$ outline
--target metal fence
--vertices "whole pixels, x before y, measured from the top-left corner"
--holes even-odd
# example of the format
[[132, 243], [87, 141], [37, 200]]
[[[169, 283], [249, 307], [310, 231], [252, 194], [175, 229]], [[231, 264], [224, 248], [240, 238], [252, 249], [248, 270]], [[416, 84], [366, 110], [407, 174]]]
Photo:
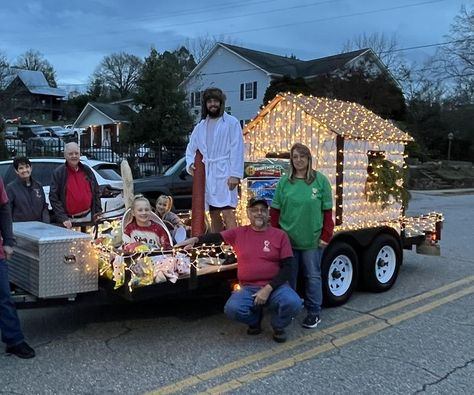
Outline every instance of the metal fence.
[[[178, 159], [184, 156], [185, 147], [179, 147], [163, 146], [152, 144], [135, 144], [113, 143], [109, 146], [95, 147], [85, 146], [81, 143], [81, 154], [91, 159], [120, 164], [125, 159], [129, 162], [134, 178], [143, 177], [162, 174], [166, 169]], [[34, 138], [23, 141], [19, 139], [9, 138], [4, 138], [2, 146], [0, 148], [0, 160], [4, 160], [11, 159], [17, 156], [25, 156], [30, 158], [41, 157], [63, 157], [65, 141], [57, 138], [46, 139]]]

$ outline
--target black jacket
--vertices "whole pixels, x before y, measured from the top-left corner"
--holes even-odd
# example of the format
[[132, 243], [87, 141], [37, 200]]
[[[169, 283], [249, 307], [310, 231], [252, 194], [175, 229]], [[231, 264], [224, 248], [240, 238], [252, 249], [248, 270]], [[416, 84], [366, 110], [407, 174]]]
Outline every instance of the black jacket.
[[[69, 220], [65, 207], [66, 207], [66, 193], [67, 171], [66, 163], [65, 163], [54, 170], [50, 187], [49, 197], [52, 208], [55, 215], [56, 222], [60, 223]], [[94, 215], [102, 212], [99, 187], [95, 177], [91, 169], [79, 162], [79, 167], [86, 174], [86, 178], [90, 185], [93, 198], [92, 199], [91, 214]]]
[[42, 185], [31, 178], [31, 185], [27, 186], [25, 182], [18, 177], [16, 180], [8, 184], [6, 188], [11, 209], [13, 222], [38, 221], [48, 223], [50, 222], [49, 214], [44, 192]]
[[8, 203], [8, 199], [5, 188], [3, 182], [3, 180], [0, 176], [0, 260], [3, 260], [5, 257], [3, 246], [9, 246], [13, 247], [15, 244], [15, 239], [13, 233], [12, 225], [11, 212], [10, 207]]

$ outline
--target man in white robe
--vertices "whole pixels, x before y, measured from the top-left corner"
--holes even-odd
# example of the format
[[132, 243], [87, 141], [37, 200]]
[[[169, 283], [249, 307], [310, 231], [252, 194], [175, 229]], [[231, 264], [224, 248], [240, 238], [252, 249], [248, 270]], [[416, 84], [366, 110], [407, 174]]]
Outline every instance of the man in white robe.
[[218, 232], [236, 227], [235, 209], [238, 202], [238, 184], [243, 176], [244, 160], [244, 146], [242, 130], [238, 120], [224, 111], [226, 98], [223, 92], [217, 88], [208, 88], [203, 92], [202, 101], [202, 119], [195, 127], [191, 135], [186, 151], [187, 171], [193, 176], [195, 155], [198, 149], [202, 154], [206, 172], [206, 182], [205, 195], [206, 209], [209, 209], [211, 220], [211, 232]]

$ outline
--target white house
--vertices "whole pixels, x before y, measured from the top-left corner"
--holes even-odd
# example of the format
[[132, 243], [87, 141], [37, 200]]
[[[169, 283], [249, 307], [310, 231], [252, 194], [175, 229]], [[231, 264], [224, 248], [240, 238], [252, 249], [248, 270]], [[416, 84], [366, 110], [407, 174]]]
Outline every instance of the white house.
[[121, 130], [123, 130], [129, 122], [132, 113], [137, 111], [132, 99], [128, 99], [117, 102], [109, 103], [88, 102], [78, 117], [73, 124], [73, 128], [81, 128], [87, 131], [81, 138], [81, 145], [84, 147], [96, 147], [109, 146], [113, 142], [119, 142]]
[[371, 49], [363, 49], [322, 58], [305, 61], [240, 47], [223, 43], [217, 43], [183, 82], [181, 86], [185, 90], [196, 121], [200, 120], [201, 92], [207, 88], [214, 86], [222, 89], [227, 97], [226, 105], [227, 111], [240, 120], [242, 126], [250, 122], [257, 114], [262, 104], [265, 93], [272, 80], [287, 75], [293, 78], [301, 77], [308, 80], [324, 74], [337, 74], [348, 70], [362, 67], [371, 74], [385, 73], [398, 84], [384, 65]]

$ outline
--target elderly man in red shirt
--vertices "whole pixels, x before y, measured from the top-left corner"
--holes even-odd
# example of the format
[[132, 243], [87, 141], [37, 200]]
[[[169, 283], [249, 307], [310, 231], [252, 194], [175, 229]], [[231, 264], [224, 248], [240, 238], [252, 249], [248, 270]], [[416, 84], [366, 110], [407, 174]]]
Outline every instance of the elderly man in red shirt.
[[91, 170], [80, 162], [80, 149], [77, 143], [72, 142], [65, 145], [64, 152], [66, 163], [58, 167], [53, 173], [49, 196], [51, 205], [57, 222], [69, 229], [74, 226], [89, 222], [95, 222], [102, 212], [101, 205], [99, 187], [94, 175]]

